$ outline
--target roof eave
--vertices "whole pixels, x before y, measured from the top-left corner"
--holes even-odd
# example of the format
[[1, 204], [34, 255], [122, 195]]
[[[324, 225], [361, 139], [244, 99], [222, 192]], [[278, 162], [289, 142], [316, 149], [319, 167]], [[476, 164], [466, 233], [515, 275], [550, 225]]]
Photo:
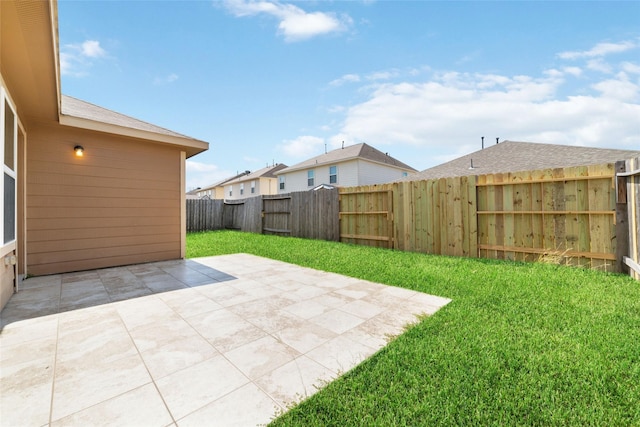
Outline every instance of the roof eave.
[[371, 163], [390, 167], [401, 170], [408, 170], [418, 172], [418, 170], [411, 168], [406, 168], [399, 166], [387, 163], [364, 158], [359, 156], [353, 156], [345, 158], [335, 161], [331, 161], [321, 162], [317, 163], [298, 166], [293, 166], [286, 168], [274, 173], [274, 175], [278, 175], [309, 169], [318, 166], [339, 164], [345, 162], [354, 160], [358, 160], [365, 161]]
[[316, 163], [306, 164], [302, 164], [298, 166], [294, 165], [295, 166], [288, 167], [274, 173], [274, 175], [280, 175], [280, 174], [293, 172], [301, 170], [305, 170], [313, 167], [326, 165], [331, 164], [337, 164], [342, 163], [348, 161], [362, 159], [357, 156], [350, 156], [352, 157], [343, 158], [339, 160], [329, 161], [324, 161]]
[[187, 159], [209, 149], [209, 143], [195, 139], [162, 134], [110, 124], [72, 116], [60, 114], [59, 123], [66, 126], [112, 134], [140, 139], [155, 143], [161, 143], [178, 146], [184, 149]]

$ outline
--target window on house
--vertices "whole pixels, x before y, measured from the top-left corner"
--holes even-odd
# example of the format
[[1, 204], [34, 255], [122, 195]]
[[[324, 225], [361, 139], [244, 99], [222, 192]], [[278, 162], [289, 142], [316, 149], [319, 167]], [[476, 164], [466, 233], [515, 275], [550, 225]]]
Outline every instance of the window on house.
[[244, 183], [241, 183], [240, 186], [240, 195], [244, 195]]
[[251, 181], [251, 194], [254, 194], [255, 192], [255, 181]]
[[332, 184], [336, 184], [338, 180], [337, 179], [337, 166], [330, 166], [329, 171], [329, 183]]
[[403, 172], [402, 176], [404, 177], [408, 176], [408, 172]]
[[308, 179], [308, 185], [309, 187], [314, 186], [314, 170], [309, 170], [308, 172], [308, 176], [307, 181]]
[[279, 188], [280, 190], [284, 190], [285, 188], [285, 177], [283, 176], [279, 176]]
[[233, 191], [231, 190], [229, 190], [229, 197], [232, 197]]
[[3, 129], [2, 138], [3, 150], [2, 148], [3, 162], [2, 185], [4, 192], [2, 215], [3, 231], [3, 243], [6, 244], [15, 240], [16, 236], [16, 168], [17, 120], [15, 112], [2, 90], [0, 93], [0, 102], [2, 113], [0, 117]]

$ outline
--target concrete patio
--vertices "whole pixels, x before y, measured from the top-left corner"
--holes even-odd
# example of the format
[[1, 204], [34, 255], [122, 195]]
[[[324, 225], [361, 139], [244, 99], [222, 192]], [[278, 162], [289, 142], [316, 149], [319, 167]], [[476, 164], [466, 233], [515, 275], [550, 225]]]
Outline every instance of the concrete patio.
[[0, 351], [0, 422], [2, 426], [128, 425], [143, 426], [264, 425], [293, 404], [313, 394], [319, 388], [375, 353], [421, 314], [433, 314], [450, 300], [244, 254], [196, 259], [172, 261], [26, 279], [21, 291], [14, 295], [1, 314]]

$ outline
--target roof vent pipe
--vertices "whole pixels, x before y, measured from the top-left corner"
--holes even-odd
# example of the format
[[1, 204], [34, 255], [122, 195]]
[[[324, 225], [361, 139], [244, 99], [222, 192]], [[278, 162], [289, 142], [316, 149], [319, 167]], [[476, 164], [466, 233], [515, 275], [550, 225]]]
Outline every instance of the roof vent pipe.
[[500, 143], [499, 142], [499, 137], [496, 137], [496, 144]]
[[344, 149], [344, 141], [342, 141], [342, 149]]
[[484, 149], [484, 136], [482, 136], [481, 139], [482, 149]]
[[473, 170], [474, 169], [473, 160], [471, 157], [470, 161], [470, 165], [469, 170]]

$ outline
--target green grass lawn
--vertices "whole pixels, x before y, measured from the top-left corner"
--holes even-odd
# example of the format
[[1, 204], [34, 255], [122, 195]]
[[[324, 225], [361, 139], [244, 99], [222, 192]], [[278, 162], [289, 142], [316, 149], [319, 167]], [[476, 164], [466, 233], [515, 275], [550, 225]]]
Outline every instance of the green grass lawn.
[[371, 358], [273, 422], [273, 426], [319, 426], [512, 425], [577, 425], [640, 426], [640, 283], [626, 276], [552, 265], [455, 258], [386, 250], [329, 242], [277, 237], [226, 231], [188, 234], [187, 255], [193, 257], [244, 252], [318, 269], [451, 298], [452, 302], [433, 316], [424, 319]]

